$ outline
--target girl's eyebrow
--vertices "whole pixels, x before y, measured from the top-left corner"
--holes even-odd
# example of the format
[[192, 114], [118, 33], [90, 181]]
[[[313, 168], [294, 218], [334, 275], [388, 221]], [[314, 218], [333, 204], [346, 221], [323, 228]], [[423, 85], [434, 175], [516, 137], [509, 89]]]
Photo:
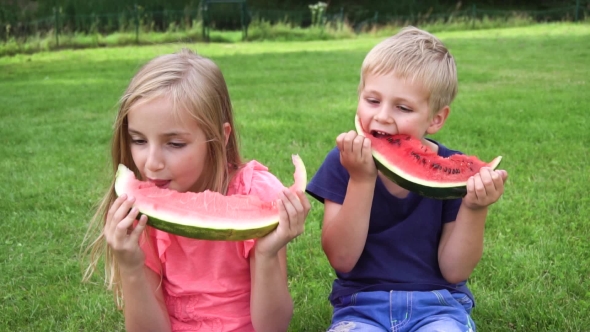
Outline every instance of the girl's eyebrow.
[[[168, 137], [181, 136], [187, 136], [191, 134], [189, 132], [175, 131], [171, 131], [173, 132], [164, 133], [162, 136]], [[132, 129], [128, 129], [128, 132], [129, 134], [142, 135], [142, 133], [136, 130]]]

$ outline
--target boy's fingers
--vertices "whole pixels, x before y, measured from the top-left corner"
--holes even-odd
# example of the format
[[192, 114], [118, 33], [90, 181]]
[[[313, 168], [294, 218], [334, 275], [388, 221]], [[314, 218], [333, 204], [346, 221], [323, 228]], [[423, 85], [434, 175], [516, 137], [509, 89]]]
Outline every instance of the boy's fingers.
[[495, 176], [497, 179], [497, 175], [492, 170], [488, 168], [484, 168], [480, 173], [481, 179], [482, 182], [486, 191], [486, 193], [490, 193], [494, 192], [497, 188], [495, 186]]
[[485, 187], [482, 181], [480, 174], [478, 174], [474, 176], [474, 187], [476, 196], [478, 200], [481, 199], [482, 199], [486, 196], [486, 192]]
[[343, 143], [345, 135], [345, 133], [341, 133], [336, 139], [336, 144], [339, 150], [342, 151], [343, 151]]

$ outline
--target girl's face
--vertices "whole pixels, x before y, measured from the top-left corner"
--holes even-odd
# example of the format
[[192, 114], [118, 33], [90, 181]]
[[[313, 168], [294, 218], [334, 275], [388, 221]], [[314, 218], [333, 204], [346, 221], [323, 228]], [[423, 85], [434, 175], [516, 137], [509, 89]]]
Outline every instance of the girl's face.
[[169, 188], [180, 192], [195, 191], [200, 187], [198, 181], [204, 171], [208, 154], [208, 146], [205, 135], [195, 119], [187, 112], [182, 111], [175, 115], [173, 109], [171, 101], [164, 97], [160, 97], [148, 102], [138, 104], [130, 109], [128, 116], [128, 132], [131, 144], [130, 148], [133, 160], [141, 175], [143, 180], [151, 182], [162, 188]]

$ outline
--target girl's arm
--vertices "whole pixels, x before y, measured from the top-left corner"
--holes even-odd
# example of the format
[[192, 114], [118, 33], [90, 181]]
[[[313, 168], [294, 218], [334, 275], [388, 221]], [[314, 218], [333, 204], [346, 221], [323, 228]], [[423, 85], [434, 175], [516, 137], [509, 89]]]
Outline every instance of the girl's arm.
[[286, 247], [283, 247], [277, 254], [269, 256], [255, 251], [250, 257], [252, 286], [251, 305], [251, 313], [253, 326], [256, 331], [287, 331], [293, 312], [293, 303], [288, 289], [287, 282]]
[[163, 332], [167, 331], [171, 331], [169, 316], [165, 305], [164, 298], [161, 286], [161, 279], [159, 275], [149, 268], [145, 266], [143, 268], [134, 272], [125, 272], [121, 271], [121, 279], [123, 291], [125, 324], [127, 332], [140, 331], [159, 331]]
[[444, 278], [451, 283], [457, 283], [467, 280], [478, 263], [482, 256], [485, 224], [489, 206], [498, 200], [504, 191], [504, 183], [508, 174], [504, 171], [494, 171], [488, 168], [483, 168], [480, 173], [470, 179], [467, 186], [468, 194], [464, 197], [455, 222], [446, 223], [443, 228], [438, 254], [440, 270]]
[[332, 267], [339, 272], [348, 272], [354, 268], [364, 248], [368, 232], [370, 215], [377, 175], [377, 171], [371, 153], [370, 140], [359, 135], [353, 131], [339, 135], [336, 142], [340, 152], [341, 164], [349, 171], [350, 176], [344, 200], [342, 205], [328, 200], [324, 201], [324, 215], [322, 231], [322, 247]]
[[304, 229], [304, 223], [311, 206], [304, 192], [300, 191], [295, 194], [285, 187], [279, 195], [278, 205], [280, 213], [279, 224], [275, 230], [263, 238], [258, 239], [250, 258], [251, 282], [251, 315], [253, 327], [257, 331], [287, 331], [293, 312], [293, 303], [288, 288], [287, 279], [286, 244], [301, 234]]
[[162, 290], [160, 286], [160, 276], [145, 266], [145, 255], [139, 245], [139, 239], [147, 223], [147, 217], [143, 214], [134, 228], [133, 225], [139, 213], [138, 208], [133, 208], [134, 198], [123, 195], [116, 199], [107, 213], [104, 231], [106, 240], [118, 265], [123, 294], [126, 331], [154, 331], [163, 332], [171, 330], [168, 314], [164, 302]]

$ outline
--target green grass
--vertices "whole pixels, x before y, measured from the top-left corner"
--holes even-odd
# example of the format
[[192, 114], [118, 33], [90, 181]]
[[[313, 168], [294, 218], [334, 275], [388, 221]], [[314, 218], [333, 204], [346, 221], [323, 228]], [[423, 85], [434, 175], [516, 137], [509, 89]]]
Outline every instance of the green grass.
[[[480, 331], [587, 331], [590, 324], [590, 257], [589, 202], [590, 88], [590, 25], [558, 24], [509, 29], [439, 33], [457, 59], [461, 87], [446, 127], [435, 137], [449, 146], [488, 160], [503, 154], [503, 167], [511, 173], [504, 197], [490, 209], [485, 238], [485, 254], [469, 281], [478, 303], [473, 315]], [[92, 208], [107, 184], [108, 145], [116, 101], [137, 68], [154, 55], [177, 50], [181, 44], [66, 51], [0, 58], [0, 196], [0, 331], [123, 331], [122, 316], [115, 308], [111, 295], [103, 289], [98, 277], [95, 284], [82, 284], [78, 252]], [[352, 129], [359, 69], [364, 55], [380, 38], [359, 38], [354, 40], [280, 43], [197, 44], [187, 45], [216, 61], [225, 74], [236, 111], [244, 155], [266, 164], [285, 184], [292, 181], [291, 153], [299, 153], [313, 176], [339, 133]], [[322, 331], [328, 326], [331, 310], [327, 298], [334, 275], [320, 248], [321, 205], [314, 202], [305, 233], [289, 246], [290, 288], [295, 300], [295, 312], [290, 331]]]

